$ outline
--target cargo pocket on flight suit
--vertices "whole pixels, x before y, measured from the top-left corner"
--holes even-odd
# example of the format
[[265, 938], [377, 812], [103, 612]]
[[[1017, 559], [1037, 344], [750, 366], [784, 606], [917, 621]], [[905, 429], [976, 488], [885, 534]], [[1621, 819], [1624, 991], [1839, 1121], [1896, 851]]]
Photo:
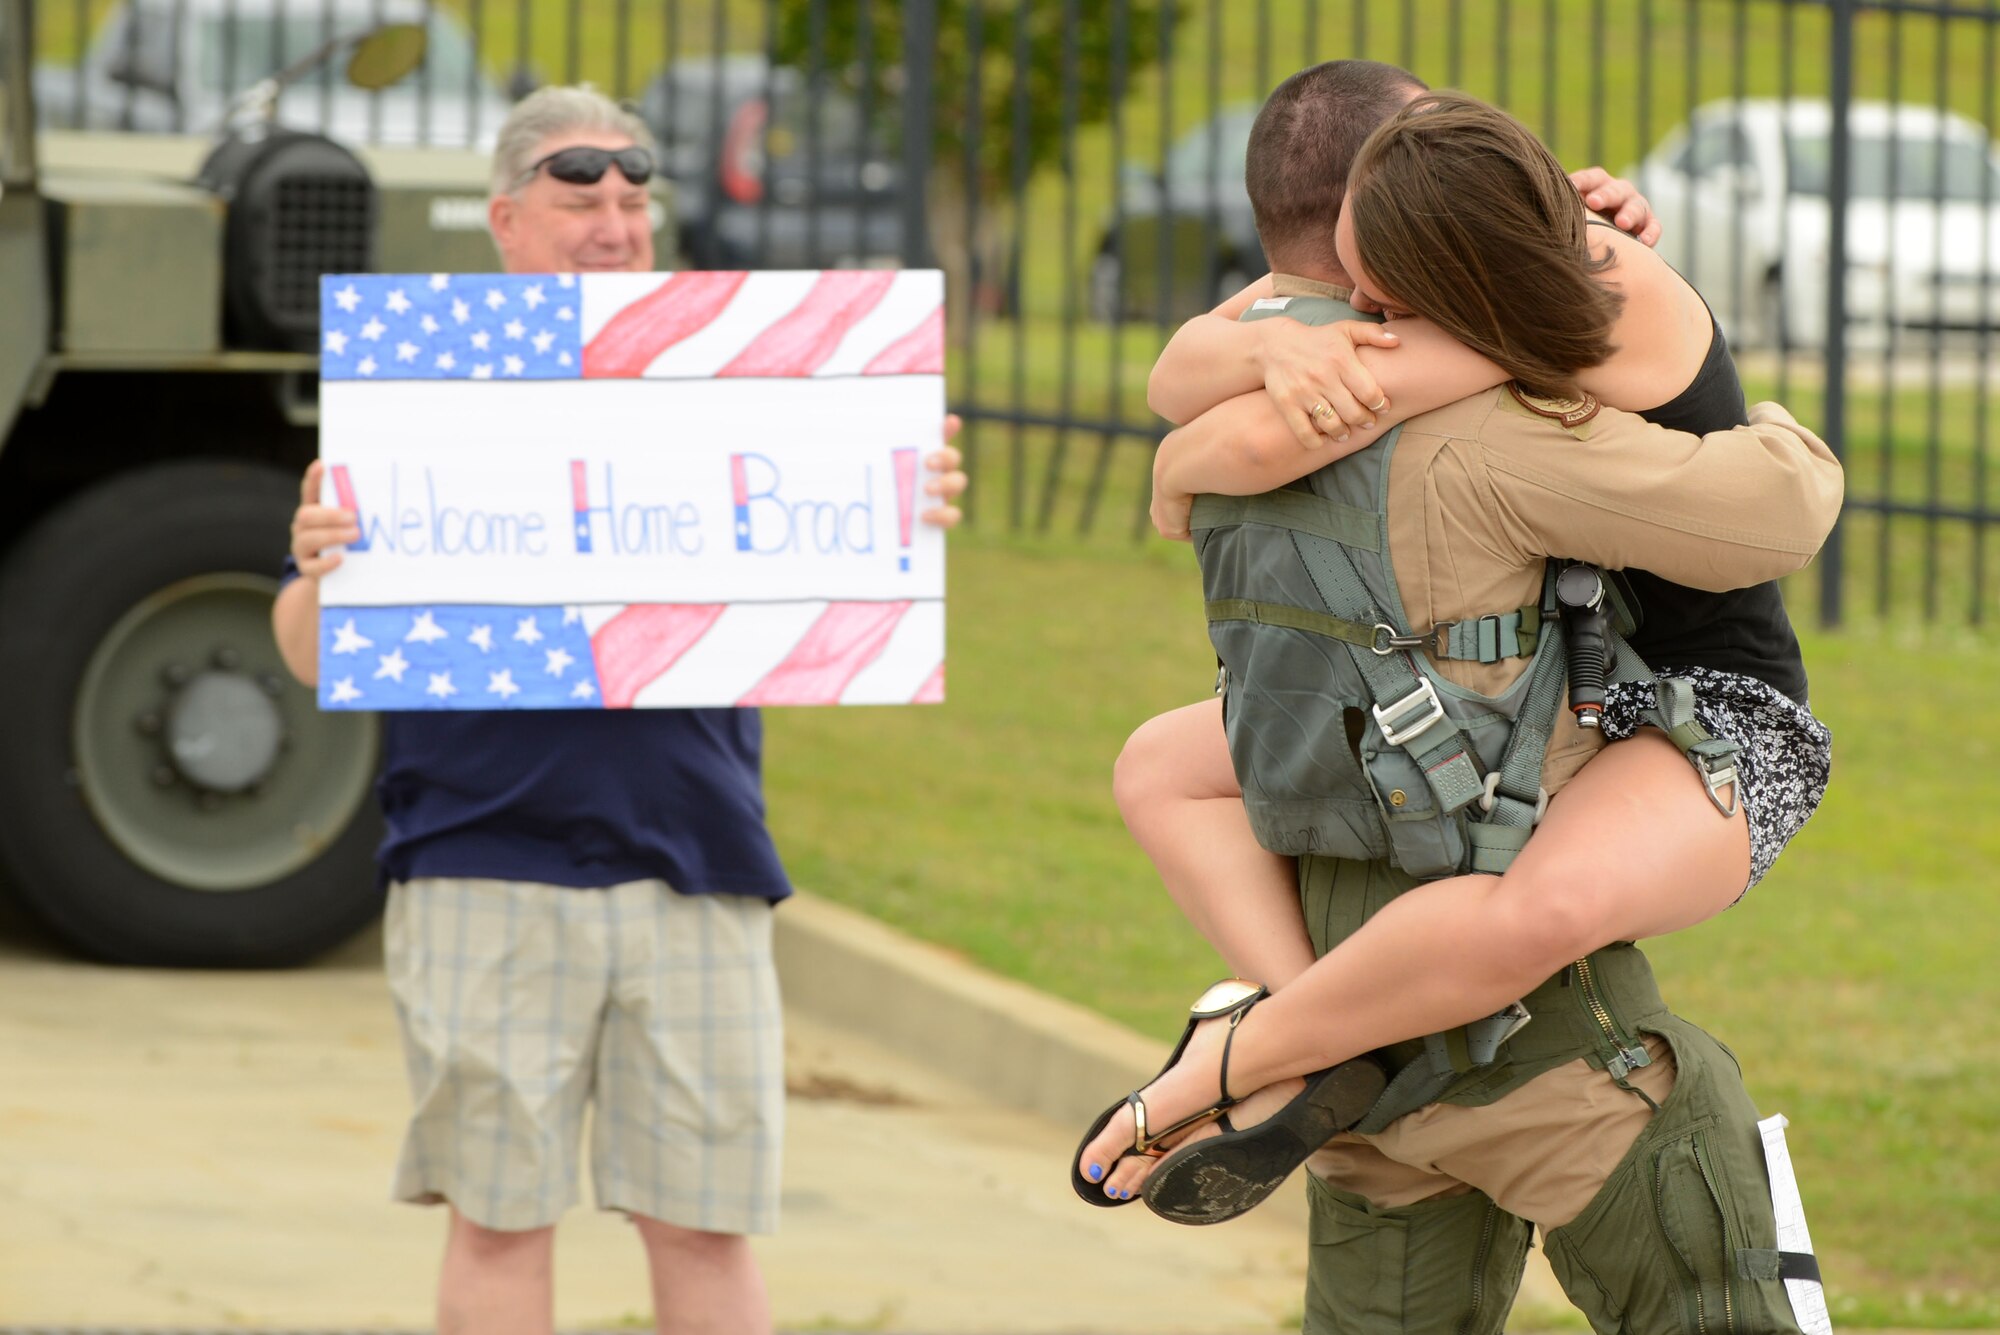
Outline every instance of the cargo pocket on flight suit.
[[1435, 794], [1417, 763], [1401, 748], [1385, 751], [1363, 751], [1363, 764], [1387, 831], [1390, 857], [1394, 864], [1414, 877], [1427, 878], [1456, 874], [1462, 869], [1466, 846], [1460, 818], [1441, 815]]

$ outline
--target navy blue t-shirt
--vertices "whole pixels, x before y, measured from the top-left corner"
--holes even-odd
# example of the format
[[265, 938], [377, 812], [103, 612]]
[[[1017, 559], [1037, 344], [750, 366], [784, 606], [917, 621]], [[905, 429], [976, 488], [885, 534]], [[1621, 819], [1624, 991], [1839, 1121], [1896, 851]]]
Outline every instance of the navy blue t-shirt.
[[[767, 827], [761, 784], [761, 716], [747, 709], [711, 709], [385, 712], [384, 764], [376, 789], [388, 829], [377, 856], [383, 878], [480, 877], [590, 888], [659, 877], [678, 891], [783, 898], [792, 892]], [[284, 581], [299, 577], [288, 557]]]

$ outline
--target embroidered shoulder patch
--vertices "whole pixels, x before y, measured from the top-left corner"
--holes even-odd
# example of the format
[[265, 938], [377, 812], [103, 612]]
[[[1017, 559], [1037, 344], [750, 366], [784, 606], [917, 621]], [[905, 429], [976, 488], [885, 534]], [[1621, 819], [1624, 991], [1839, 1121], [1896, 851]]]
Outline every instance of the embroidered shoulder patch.
[[1507, 387], [1518, 402], [1537, 415], [1557, 421], [1565, 427], [1574, 427], [1590, 421], [1598, 414], [1601, 405], [1594, 397], [1585, 394], [1578, 398], [1568, 398], [1535, 395], [1527, 392], [1516, 382], [1510, 381]]

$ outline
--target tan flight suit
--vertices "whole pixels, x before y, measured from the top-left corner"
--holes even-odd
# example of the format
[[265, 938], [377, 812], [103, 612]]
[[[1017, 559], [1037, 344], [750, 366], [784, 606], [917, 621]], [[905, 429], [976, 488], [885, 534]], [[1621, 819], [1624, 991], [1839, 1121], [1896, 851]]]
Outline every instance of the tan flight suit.
[[[1312, 1245], [1305, 1326], [1307, 1332], [1500, 1332], [1536, 1225], [1559, 1280], [1599, 1332], [1796, 1331], [1780, 1278], [1771, 1203], [1752, 1106], [1733, 1057], [1714, 1039], [1666, 1011], [1640, 951], [1626, 944], [1592, 955], [1595, 974], [1567, 970], [1524, 999], [1536, 1019], [1503, 1046], [1500, 1059], [1378, 1134], [1339, 1136], [1311, 1161]], [[1841, 468], [1828, 447], [1774, 404], [1757, 405], [1748, 428], [1696, 438], [1615, 410], [1526, 399], [1503, 386], [1404, 422], [1389, 468], [1389, 550], [1411, 631], [1538, 601], [1548, 555], [1640, 568], [1698, 588], [1742, 588], [1803, 566], [1840, 510]], [[1299, 859], [1302, 902], [1317, 950], [1324, 954], [1414, 880], [1388, 865], [1310, 856]], [[1563, 713], [1544, 762], [1544, 787], [1556, 792], [1602, 742]], [[1526, 666], [1513, 661], [1432, 660], [1441, 677], [1495, 695]], [[1346, 290], [1278, 274], [1276, 295], [1347, 298]], [[1608, 1040], [1583, 1001], [1594, 989], [1608, 996], [1620, 1040]], [[1626, 1071], [1618, 1056], [1640, 1042], [1651, 1062]], [[1311, 301], [1313, 323], [1338, 316]], [[1391, 1059], [1408, 1060], [1414, 1045], [1396, 1045]]]

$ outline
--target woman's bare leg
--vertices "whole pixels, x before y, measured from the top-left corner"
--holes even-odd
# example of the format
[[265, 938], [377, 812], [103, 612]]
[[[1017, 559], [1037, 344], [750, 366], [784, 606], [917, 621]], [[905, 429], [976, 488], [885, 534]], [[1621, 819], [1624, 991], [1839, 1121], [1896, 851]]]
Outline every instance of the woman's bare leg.
[[[1699, 923], [1732, 903], [1749, 877], [1749, 840], [1745, 815], [1721, 818], [1686, 760], [1662, 734], [1650, 729], [1605, 749], [1552, 801], [1542, 826], [1505, 876], [1462, 876], [1416, 886], [1385, 906], [1359, 931], [1249, 1013], [1237, 1027], [1228, 1074], [1232, 1091], [1240, 1093], [1337, 1064], [1375, 1048], [1480, 1019], [1525, 994], [1575, 959], [1612, 942], [1661, 935]], [[1215, 1095], [1221, 1036], [1198, 1033], [1181, 1061], [1145, 1091], [1151, 1123], [1164, 1126], [1211, 1103]], [[1085, 1151], [1084, 1162], [1106, 1165], [1131, 1138], [1130, 1114], [1120, 1113]], [[1129, 1157], [1110, 1174], [1110, 1189], [1131, 1192], [1150, 1170], [1150, 1161]], [[1232, 1120], [1246, 1126], [1254, 1119], [1232, 1113]]]
[[1199, 933], [1220, 953], [1231, 973], [1276, 989], [1308, 968], [1315, 959], [1298, 904], [1294, 860], [1264, 851], [1250, 829], [1224, 733], [1219, 698], [1158, 715], [1133, 732], [1114, 768], [1114, 794], [1129, 831], [1154, 863], [1170, 895]]

